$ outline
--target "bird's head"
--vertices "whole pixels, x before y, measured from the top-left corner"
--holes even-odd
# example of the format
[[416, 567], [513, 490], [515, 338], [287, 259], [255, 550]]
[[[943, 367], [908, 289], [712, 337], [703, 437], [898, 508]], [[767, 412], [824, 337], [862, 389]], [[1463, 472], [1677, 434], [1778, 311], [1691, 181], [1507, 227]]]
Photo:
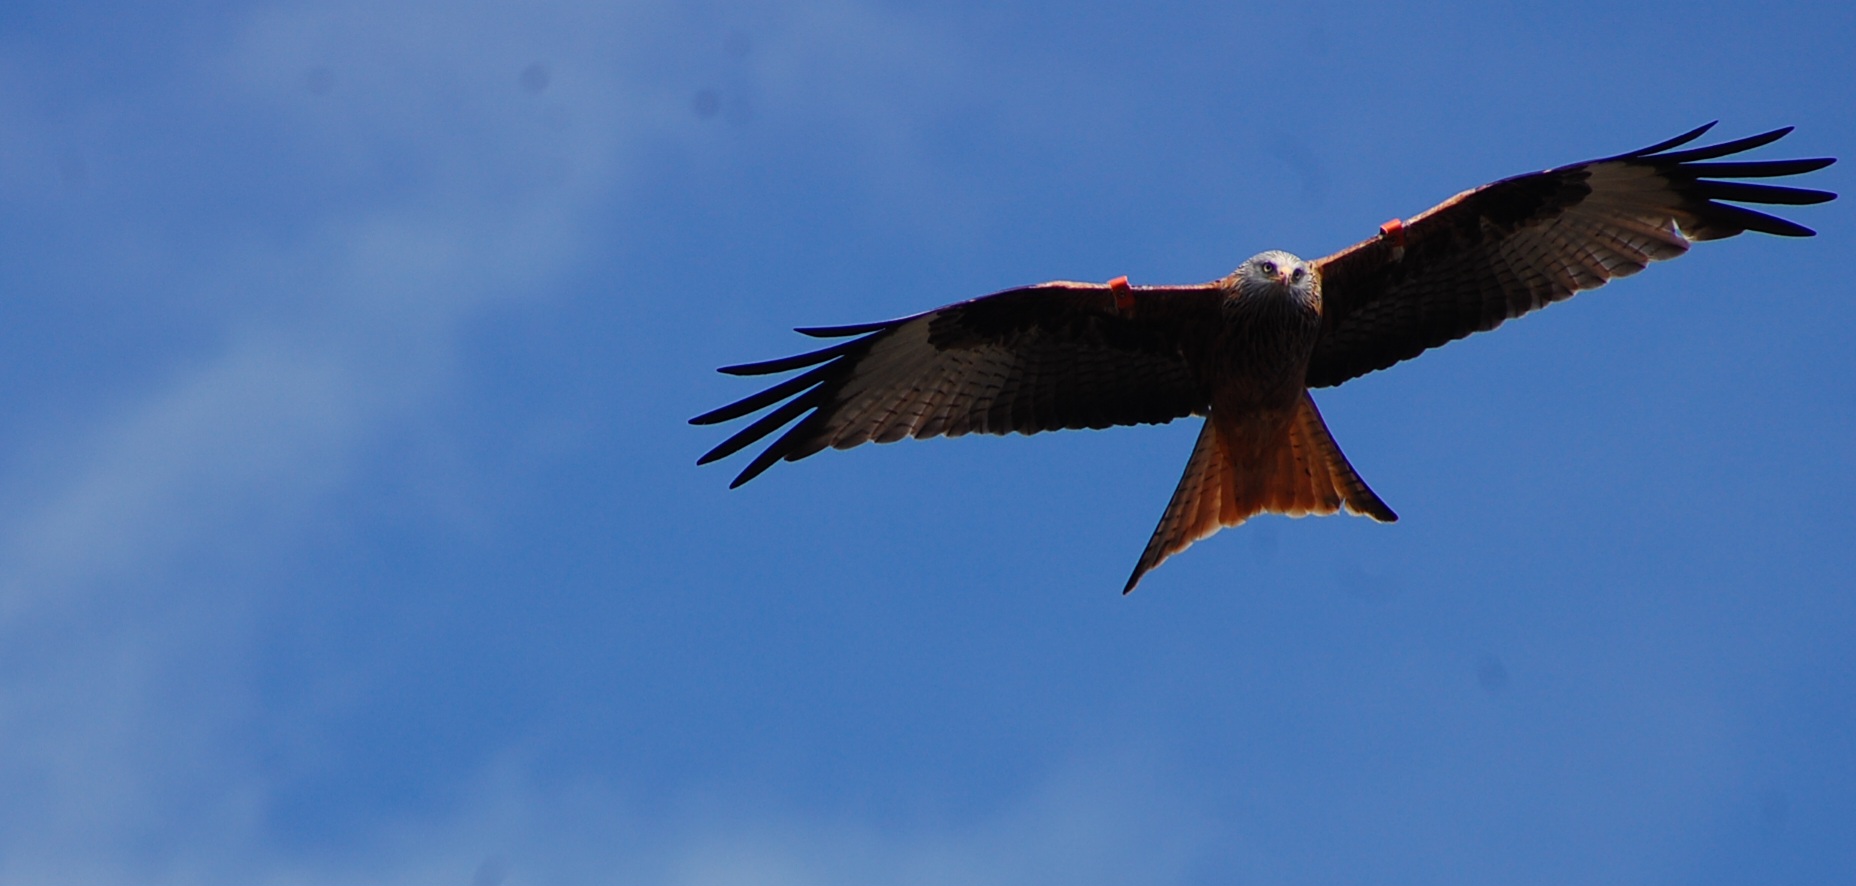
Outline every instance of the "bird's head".
[[1270, 250], [1249, 258], [1238, 267], [1234, 274], [1238, 295], [1245, 297], [1290, 297], [1302, 304], [1312, 307], [1319, 303], [1319, 288], [1313, 264], [1284, 251]]

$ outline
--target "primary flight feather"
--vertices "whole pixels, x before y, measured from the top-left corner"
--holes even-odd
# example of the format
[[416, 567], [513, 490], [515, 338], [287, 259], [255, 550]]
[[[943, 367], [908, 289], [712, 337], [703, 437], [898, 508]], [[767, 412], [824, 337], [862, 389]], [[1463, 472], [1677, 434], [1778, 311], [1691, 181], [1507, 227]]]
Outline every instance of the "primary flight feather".
[[1710, 146], [1677, 151], [1710, 129], [1713, 123], [1638, 151], [1508, 178], [1460, 194], [1409, 220], [1387, 222], [1375, 237], [1313, 262], [1277, 250], [1257, 254], [1220, 281], [1184, 286], [1128, 286], [1124, 278], [1104, 284], [1062, 281], [1009, 290], [892, 321], [797, 331], [842, 342], [801, 355], [721, 369], [732, 376], [804, 371], [751, 396], [692, 419], [694, 425], [724, 422], [772, 409], [699, 458], [699, 465], [720, 459], [795, 423], [755, 456], [730, 485], [739, 487], [781, 459], [792, 461], [831, 447], [974, 432], [998, 434], [1167, 422], [1192, 415], [1207, 417], [1181, 480], [1123, 590], [1131, 591], [1145, 573], [1193, 542], [1259, 513], [1332, 514], [1344, 509], [1388, 523], [1397, 517], [1351, 467], [1324, 424], [1307, 389], [1336, 385], [1685, 252], [1691, 243], [1753, 231], [1796, 238], [1814, 231], [1735, 203], [1807, 205], [1835, 199], [1833, 193], [1738, 180], [1794, 176], [1830, 166], [1832, 158], [1710, 162], [1780, 140], [1790, 127]]

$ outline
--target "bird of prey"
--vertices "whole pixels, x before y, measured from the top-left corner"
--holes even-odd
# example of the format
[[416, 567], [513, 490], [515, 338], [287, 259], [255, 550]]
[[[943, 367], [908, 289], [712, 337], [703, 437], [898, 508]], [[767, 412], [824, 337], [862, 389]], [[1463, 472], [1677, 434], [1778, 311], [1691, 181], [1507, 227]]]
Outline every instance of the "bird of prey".
[[1464, 192], [1409, 220], [1392, 219], [1367, 240], [1312, 262], [1275, 249], [1256, 254], [1223, 279], [1197, 285], [1129, 286], [1125, 277], [1102, 283], [1059, 281], [1012, 289], [887, 322], [797, 329], [807, 336], [847, 340], [798, 356], [721, 368], [729, 375], [754, 376], [805, 370], [758, 393], [690, 420], [697, 425], [720, 423], [775, 407], [699, 458], [699, 465], [725, 457], [799, 419], [747, 464], [730, 486], [740, 486], [780, 460], [796, 461], [826, 448], [945, 435], [1025, 433], [1206, 418], [1178, 486], [1124, 588], [1126, 594], [1153, 568], [1199, 539], [1261, 513], [1332, 515], [1342, 509], [1388, 523], [1397, 516], [1357, 474], [1331, 436], [1307, 390], [1346, 382], [1685, 252], [1691, 243], [1753, 231], [1782, 236], [1812, 236], [1807, 227], [1735, 204], [1813, 204], [1835, 199], [1830, 192], [1739, 181], [1799, 175], [1829, 166], [1834, 158], [1710, 162], [1776, 142], [1790, 127], [1719, 144], [1684, 149], [1714, 124], [1630, 153], [1515, 176]]

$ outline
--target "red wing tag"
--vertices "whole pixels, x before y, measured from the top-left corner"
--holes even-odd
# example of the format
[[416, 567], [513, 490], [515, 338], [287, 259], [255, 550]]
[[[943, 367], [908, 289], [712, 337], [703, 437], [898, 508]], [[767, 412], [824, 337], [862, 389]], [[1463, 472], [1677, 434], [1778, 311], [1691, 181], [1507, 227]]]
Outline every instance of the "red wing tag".
[[1379, 226], [1380, 236], [1389, 241], [1392, 247], [1392, 261], [1402, 260], [1407, 243], [1406, 229], [1402, 220], [1395, 218]]
[[1108, 281], [1107, 286], [1113, 293], [1115, 306], [1118, 312], [1127, 313], [1134, 308], [1134, 295], [1128, 283], [1128, 278], [1124, 275]]

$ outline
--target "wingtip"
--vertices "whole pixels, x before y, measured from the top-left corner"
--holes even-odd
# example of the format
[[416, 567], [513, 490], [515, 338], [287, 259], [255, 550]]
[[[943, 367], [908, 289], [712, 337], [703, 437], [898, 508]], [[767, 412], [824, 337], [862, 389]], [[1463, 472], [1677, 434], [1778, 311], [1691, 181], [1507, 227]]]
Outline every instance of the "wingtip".
[[1622, 155], [1619, 159], [1638, 157], [1655, 154], [1664, 151], [1692, 142], [1711, 130], [1719, 121], [1711, 121], [1673, 138]]
[[731, 481], [728, 488], [732, 490], [740, 487], [766, 471], [778, 458], [767, 458], [767, 453], [763, 452], [761, 456], [751, 463]]
[[825, 326], [794, 327], [794, 332], [814, 338], [838, 338], [862, 335], [879, 331], [895, 325], [901, 321], [887, 320], [867, 323]]

